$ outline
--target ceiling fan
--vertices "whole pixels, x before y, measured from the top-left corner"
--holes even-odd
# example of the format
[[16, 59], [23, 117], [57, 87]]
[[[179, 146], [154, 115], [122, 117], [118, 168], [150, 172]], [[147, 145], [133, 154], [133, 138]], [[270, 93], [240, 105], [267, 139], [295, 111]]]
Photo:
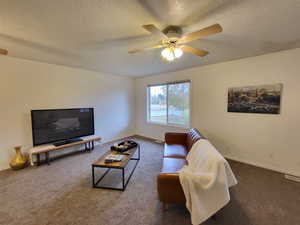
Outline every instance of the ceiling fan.
[[164, 48], [161, 53], [162, 57], [167, 61], [171, 61], [182, 56], [183, 52], [188, 53], [194, 54], [198, 56], [204, 56], [208, 54], [208, 52], [204, 50], [199, 49], [186, 45], [185, 44], [195, 40], [209, 36], [217, 33], [222, 32], [222, 28], [219, 24], [215, 24], [194, 32], [182, 35], [182, 30], [180, 26], [168, 26], [163, 31], [159, 30], [154, 24], [144, 25], [142, 27], [151, 33], [163, 39], [155, 45], [140, 49], [134, 49], [128, 52], [128, 53], [132, 54], [155, 49], [160, 48]]

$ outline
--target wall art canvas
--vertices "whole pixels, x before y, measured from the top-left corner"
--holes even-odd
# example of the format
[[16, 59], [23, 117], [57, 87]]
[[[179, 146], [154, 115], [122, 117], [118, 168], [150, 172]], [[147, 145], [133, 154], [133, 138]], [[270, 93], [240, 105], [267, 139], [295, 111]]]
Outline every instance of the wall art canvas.
[[271, 85], [267, 85], [251, 86], [241, 87], [229, 88], [228, 93], [228, 112], [252, 113], [276, 114], [280, 114], [280, 104], [281, 100], [282, 84], [273, 84]]

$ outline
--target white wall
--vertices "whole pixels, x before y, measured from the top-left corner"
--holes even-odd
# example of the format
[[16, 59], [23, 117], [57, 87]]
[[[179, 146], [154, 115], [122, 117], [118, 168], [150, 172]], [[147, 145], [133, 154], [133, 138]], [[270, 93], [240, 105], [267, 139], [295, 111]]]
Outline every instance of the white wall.
[[[161, 74], [136, 80], [136, 130], [137, 134], [159, 139], [163, 139], [163, 134], [167, 131], [179, 131], [182, 129], [146, 124], [146, 85], [178, 80], [189, 79], [192, 81], [192, 127], [198, 128], [204, 135], [210, 139], [213, 143], [225, 156], [241, 161], [275, 170], [300, 176], [300, 99], [300, 65], [299, 61], [300, 57], [300, 48], [296, 49], [259, 56], [180, 71], [172, 73]], [[272, 84], [275, 83], [283, 83], [283, 88], [281, 109], [281, 113], [277, 115], [234, 113], [227, 113], [227, 91], [229, 87], [235, 87], [253, 85]]]
[[0, 170], [8, 167], [8, 163], [14, 152], [13, 147], [17, 145], [23, 145], [25, 152], [32, 144], [30, 110], [35, 109], [62, 108], [85, 107], [94, 107], [95, 113], [95, 127], [96, 135], [100, 136], [106, 141], [134, 134], [134, 106], [135, 102], [134, 93], [134, 80], [129, 78], [115, 76], [78, 69], [13, 58], [5, 56], [0, 56], [0, 146]]

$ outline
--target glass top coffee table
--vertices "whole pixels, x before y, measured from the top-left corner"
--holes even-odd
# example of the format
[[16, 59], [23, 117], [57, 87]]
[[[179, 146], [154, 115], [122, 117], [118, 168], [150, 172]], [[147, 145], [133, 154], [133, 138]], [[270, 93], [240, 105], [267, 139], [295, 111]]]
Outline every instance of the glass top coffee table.
[[[140, 159], [140, 146], [138, 143], [138, 146], [129, 150], [123, 153], [127, 153], [129, 155], [124, 155], [124, 158], [119, 162], [106, 163], [105, 160], [106, 157], [111, 154], [123, 154], [115, 151], [109, 151], [102, 156], [96, 161], [92, 164], [92, 176], [93, 188], [98, 188], [115, 190], [119, 190], [123, 191], [125, 190], [130, 179]], [[121, 187], [101, 186], [100, 183], [103, 179], [109, 172], [112, 168], [113, 169], [121, 170], [122, 174], [122, 182]], [[131, 160], [135, 160], [136, 161], [133, 168], [130, 173], [126, 181], [125, 178], [125, 169], [128, 164]], [[97, 180], [96, 181], [95, 173], [95, 169], [97, 168], [105, 168], [107, 169], [101, 177]], [[137, 156], [136, 158], [132, 157], [134, 156], [137, 151]]]

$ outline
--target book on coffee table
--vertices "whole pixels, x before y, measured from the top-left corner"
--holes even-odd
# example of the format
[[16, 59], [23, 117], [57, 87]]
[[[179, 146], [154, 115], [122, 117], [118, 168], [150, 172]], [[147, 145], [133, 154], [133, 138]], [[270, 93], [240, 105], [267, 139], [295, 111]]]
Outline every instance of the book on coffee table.
[[115, 154], [111, 154], [105, 157], [105, 163], [118, 162], [122, 161], [124, 157], [124, 155]]

